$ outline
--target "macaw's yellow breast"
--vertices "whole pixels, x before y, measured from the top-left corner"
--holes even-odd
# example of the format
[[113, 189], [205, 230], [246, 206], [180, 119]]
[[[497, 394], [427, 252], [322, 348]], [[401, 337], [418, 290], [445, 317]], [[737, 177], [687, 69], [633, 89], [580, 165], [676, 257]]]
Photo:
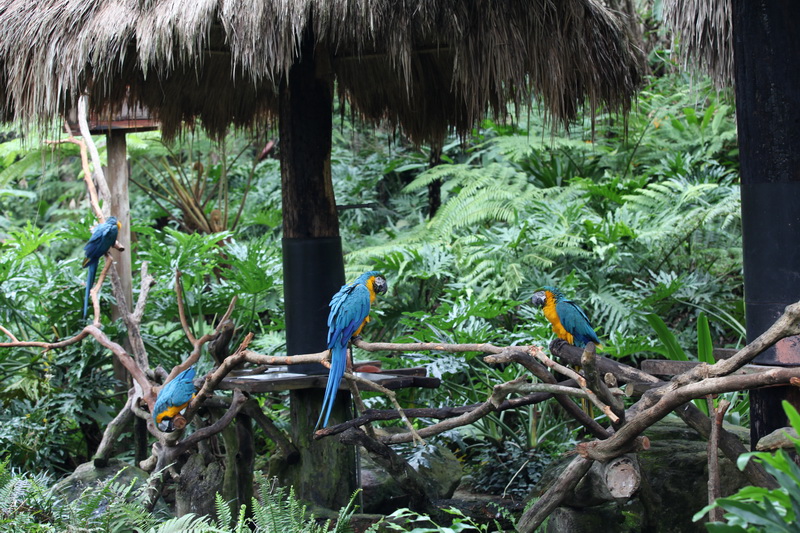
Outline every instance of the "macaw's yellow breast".
[[353, 334], [353, 336], [357, 336], [361, 334], [361, 332], [365, 326], [370, 320], [369, 314], [363, 321], [356, 331]]
[[187, 402], [182, 405], [178, 406], [173, 406], [169, 407], [165, 410], [157, 414], [156, 419], [157, 424], [161, 422], [165, 418], [174, 418], [178, 414], [185, 408], [187, 407], [189, 402]]
[[566, 341], [570, 344], [574, 344], [573, 335], [568, 332], [563, 326], [556, 311], [556, 304], [555, 299], [552, 293], [546, 290], [546, 295], [545, 304], [543, 308], [544, 315], [552, 325], [553, 332], [557, 335], [557, 337]]
[[[370, 295], [370, 304], [373, 304], [376, 298], [376, 293], [374, 288], [375, 276], [372, 276], [367, 279], [366, 283], [366, 287], [368, 288]], [[364, 326], [363, 322], [361, 328]]]

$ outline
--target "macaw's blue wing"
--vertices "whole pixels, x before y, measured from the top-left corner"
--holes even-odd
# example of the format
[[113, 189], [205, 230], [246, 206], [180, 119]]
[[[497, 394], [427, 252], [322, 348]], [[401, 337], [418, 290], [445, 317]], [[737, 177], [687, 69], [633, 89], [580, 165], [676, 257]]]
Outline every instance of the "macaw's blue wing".
[[352, 336], [358, 332], [370, 311], [370, 292], [366, 286], [353, 283], [342, 287], [332, 299], [330, 305], [331, 309], [328, 319], [328, 349], [337, 346], [346, 346]]
[[110, 217], [103, 223], [98, 225], [94, 230], [88, 242], [84, 247], [85, 259], [83, 265], [85, 267], [93, 261], [96, 262], [107, 253], [110, 248], [116, 241], [118, 235], [119, 225], [116, 217]]
[[333, 297], [330, 303], [330, 311], [328, 319], [328, 347], [331, 351], [331, 366], [319, 418], [316, 427], [327, 426], [333, 403], [346, 367], [346, 360], [347, 346], [352, 336], [359, 332], [370, 312], [370, 291], [366, 286], [359, 283], [352, 283], [343, 286]]
[[85, 258], [83, 262], [83, 267], [88, 268], [83, 309], [83, 318], [85, 319], [87, 315], [90, 292], [93, 285], [98, 265], [99, 259], [104, 256], [116, 241], [118, 235], [119, 223], [115, 217], [110, 217], [103, 223], [98, 225], [94, 230], [90, 239], [84, 247]]
[[152, 416], [157, 425], [165, 417], [171, 417], [178, 413], [183, 406], [191, 400], [195, 392], [193, 381], [195, 374], [195, 367], [193, 366], [179, 374], [173, 379], [164, 385], [160, 391], [153, 409]]
[[569, 300], [560, 300], [556, 305], [556, 309], [559, 319], [565, 330], [573, 336], [574, 346], [583, 347], [590, 341], [599, 346], [600, 342], [585, 313], [578, 305]]

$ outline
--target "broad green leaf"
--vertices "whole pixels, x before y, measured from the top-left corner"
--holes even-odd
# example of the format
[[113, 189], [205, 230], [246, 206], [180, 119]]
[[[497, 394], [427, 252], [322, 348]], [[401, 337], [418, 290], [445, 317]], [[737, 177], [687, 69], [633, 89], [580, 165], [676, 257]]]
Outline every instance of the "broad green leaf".
[[651, 313], [644, 316], [658, 336], [660, 340], [667, 350], [668, 355], [668, 359], [676, 361], [688, 361], [688, 357], [679, 344], [676, 337], [667, 327], [663, 320], [657, 315]]
[[711, 365], [715, 363], [713, 352], [712, 340], [708, 320], [704, 312], [701, 312], [697, 319], [698, 351], [698, 357], [699, 361]]

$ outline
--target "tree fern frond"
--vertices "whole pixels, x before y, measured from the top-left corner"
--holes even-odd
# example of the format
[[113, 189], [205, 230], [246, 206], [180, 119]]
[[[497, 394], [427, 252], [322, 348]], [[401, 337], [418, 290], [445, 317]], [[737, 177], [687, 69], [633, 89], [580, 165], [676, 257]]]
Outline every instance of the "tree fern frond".
[[233, 524], [233, 519], [231, 510], [228, 504], [218, 492], [215, 496], [215, 508], [217, 516], [217, 524], [219, 528], [230, 528]]
[[180, 517], [172, 518], [149, 530], [149, 533], [228, 533], [229, 529], [218, 528], [212, 525], [207, 517], [202, 516], [198, 516], [192, 513], [189, 513]]

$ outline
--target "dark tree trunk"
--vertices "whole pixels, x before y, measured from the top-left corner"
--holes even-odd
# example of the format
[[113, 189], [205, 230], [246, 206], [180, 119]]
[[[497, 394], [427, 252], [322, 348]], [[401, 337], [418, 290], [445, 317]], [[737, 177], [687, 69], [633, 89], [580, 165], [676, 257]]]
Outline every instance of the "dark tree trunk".
[[[438, 210], [441, 206], [441, 188], [442, 184], [440, 178], [428, 184], [428, 217], [429, 219], [433, 218]], [[442, 141], [431, 145], [431, 150], [429, 160], [429, 167], [432, 168], [441, 164], [442, 146]]]
[[[283, 242], [284, 290], [288, 355], [323, 351], [327, 344], [328, 303], [344, 282], [344, 271], [338, 220], [330, 169], [333, 98], [333, 84], [329, 57], [320, 46], [314, 52], [314, 38], [310, 29], [304, 34], [301, 54], [280, 86], [280, 143], [284, 237]], [[336, 509], [347, 503], [355, 487], [355, 455], [352, 448], [343, 447], [332, 439], [313, 441], [311, 437], [321, 408], [322, 390], [292, 391], [291, 396], [292, 438], [301, 454], [299, 463], [287, 467], [285, 481], [294, 485], [300, 497]], [[334, 424], [349, 412], [349, 394], [338, 394], [331, 419]], [[303, 365], [293, 371], [326, 372], [321, 365]]]
[[[733, 0], [733, 19], [737, 116], [741, 165], [743, 234], [747, 337], [748, 343], [768, 328], [783, 311], [785, 306], [800, 299], [800, 211], [797, 206], [800, 195], [800, 105], [800, 43], [795, 33], [800, 20], [800, 4], [794, 0], [772, 0], [764, 2]], [[788, 399], [797, 406], [798, 395], [789, 387], [751, 392], [751, 441], [754, 445], [759, 438], [780, 427], [788, 425], [780, 404], [781, 399]], [[800, 365], [800, 339], [793, 337], [781, 341], [757, 358], [757, 363], [778, 365]]]

